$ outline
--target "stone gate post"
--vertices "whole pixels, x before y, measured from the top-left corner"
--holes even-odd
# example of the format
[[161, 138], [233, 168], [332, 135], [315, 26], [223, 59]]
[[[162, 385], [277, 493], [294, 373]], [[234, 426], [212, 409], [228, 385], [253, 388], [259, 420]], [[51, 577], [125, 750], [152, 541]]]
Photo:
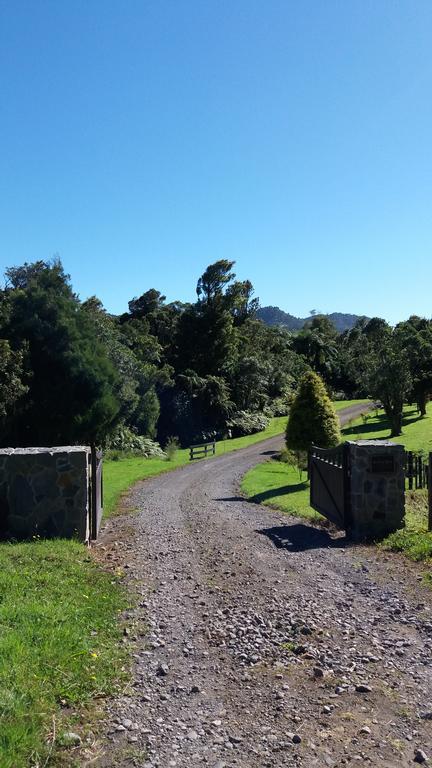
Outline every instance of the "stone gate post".
[[352, 537], [358, 540], [379, 538], [404, 526], [405, 512], [405, 448], [390, 441], [372, 440], [348, 441], [349, 507], [349, 526]]
[[70, 538], [75, 537], [82, 541], [89, 541], [89, 464], [90, 448], [86, 446], [62, 446], [46, 448], [40, 447], [0, 449], [0, 537], [23, 539], [38, 535], [47, 538], [57, 537]]

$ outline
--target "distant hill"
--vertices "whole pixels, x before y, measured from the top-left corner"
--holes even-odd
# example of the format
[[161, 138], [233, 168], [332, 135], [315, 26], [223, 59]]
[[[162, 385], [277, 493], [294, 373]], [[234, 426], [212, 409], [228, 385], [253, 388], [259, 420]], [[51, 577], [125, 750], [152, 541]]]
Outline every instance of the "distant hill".
[[[285, 312], [278, 307], [272, 306], [266, 306], [259, 309], [256, 316], [268, 325], [275, 326], [281, 326], [290, 330], [296, 331], [301, 329], [306, 321], [311, 320], [312, 316], [304, 318], [299, 318]], [[353, 327], [361, 316], [352, 314], [348, 314], [336, 312], [326, 315], [334, 324], [338, 332], [342, 332]]]

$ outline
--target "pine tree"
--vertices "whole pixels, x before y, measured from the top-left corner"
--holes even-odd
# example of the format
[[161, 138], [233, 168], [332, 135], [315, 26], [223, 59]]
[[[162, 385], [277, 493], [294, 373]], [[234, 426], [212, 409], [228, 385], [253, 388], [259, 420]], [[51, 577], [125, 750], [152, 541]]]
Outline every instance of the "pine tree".
[[298, 393], [292, 405], [286, 431], [286, 442], [288, 449], [296, 451], [308, 451], [313, 444], [322, 448], [334, 447], [340, 443], [341, 437], [338, 417], [329, 398], [322, 379], [315, 373], [311, 371], [302, 376]]

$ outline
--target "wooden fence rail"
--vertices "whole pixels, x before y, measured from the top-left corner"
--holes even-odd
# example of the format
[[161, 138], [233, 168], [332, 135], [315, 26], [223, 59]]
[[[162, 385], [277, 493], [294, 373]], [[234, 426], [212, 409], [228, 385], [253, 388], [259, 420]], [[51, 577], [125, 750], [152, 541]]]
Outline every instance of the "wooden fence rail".
[[432, 452], [430, 452], [426, 460], [422, 454], [416, 454], [411, 451], [406, 451], [406, 461], [405, 482], [408, 490], [428, 489], [428, 530], [432, 532]]
[[216, 444], [214, 440], [213, 442], [196, 445], [190, 446], [190, 460], [193, 460], [207, 457], [207, 455], [215, 455], [216, 451]]
[[405, 476], [408, 490], [426, 489], [430, 487], [429, 479], [430, 471], [430, 454], [429, 459], [425, 459], [422, 455], [410, 451], [406, 451], [406, 471]]

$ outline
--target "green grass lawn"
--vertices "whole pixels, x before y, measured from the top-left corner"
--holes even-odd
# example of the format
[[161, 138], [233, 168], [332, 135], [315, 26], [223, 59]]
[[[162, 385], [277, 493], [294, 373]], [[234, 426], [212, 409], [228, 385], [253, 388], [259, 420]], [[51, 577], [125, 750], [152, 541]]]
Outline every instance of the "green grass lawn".
[[362, 400], [358, 400], [353, 400], [337, 401], [333, 401], [333, 405], [335, 410], [338, 411], [351, 406], [369, 402], [370, 401], [366, 399]]
[[[180, 449], [172, 461], [167, 461], [163, 459], [134, 457], [114, 461], [110, 460], [104, 461], [104, 516], [109, 516], [114, 513], [123, 494], [138, 481], [172, 470], [189, 463], [189, 449]], [[278, 435], [284, 433], [288, 417], [276, 417], [271, 419], [269, 426], [264, 431], [251, 435], [224, 441], [218, 441], [216, 445], [216, 456], [224, 453], [237, 450]], [[353, 400], [349, 401], [338, 401], [333, 404], [337, 410], [366, 401], [362, 400]]]
[[[404, 407], [402, 436], [392, 439], [393, 442], [404, 445], [407, 450], [428, 452], [432, 451], [432, 401], [427, 405], [427, 416], [420, 419], [415, 407], [407, 405]], [[357, 419], [343, 429], [344, 438], [349, 440], [364, 439], [388, 439], [390, 433], [389, 424], [383, 411], [379, 411], [376, 416], [374, 411], [366, 417], [367, 421], [363, 418]]]
[[[309, 506], [309, 485], [304, 474], [301, 480], [297, 470], [280, 461], [270, 460], [251, 469], [243, 478], [242, 489], [246, 497], [253, 501], [279, 509], [287, 514], [302, 517], [316, 521], [322, 521], [323, 517]], [[432, 558], [432, 534], [427, 532], [427, 494], [423, 491], [407, 493], [406, 516], [406, 528], [388, 537], [382, 545], [396, 551], [403, 551], [415, 560]], [[408, 406], [404, 407], [403, 435], [393, 440], [405, 446], [407, 450], [432, 452], [432, 403], [428, 403], [427, 417], [419, 418], [414, 407]], [[380, 411], [354, 421], [342, 430], [344, 439], [385, 439], [389, 437], [390, 429], [384, 413]]]
[[247, 472], [242, 481], [241, 489], [245, 496], [251, 501], [279, 509], [287, 514], [306, 518], [317, 521], [323, 521], [323, 517], [309, 506], [309, 484], [304, 471], [301, 478], [298, 470], [281, 461], [275, 460], [269, 460], [258, 465]]
[[68, 731], [83, 733], [84, 724], [79, 718], [78, 711], [87, 706], [96, 698], [113, 692], [122, 675], [125, 654], [119, 642], [121, 631], [118, 614], [125, 606], [125, 598], [115, 579], [96, 566], [83, 546], [76, 542], [59, 540], [0, 545], [0, 768], [26, 768], [56, 764], [64, 733]]

